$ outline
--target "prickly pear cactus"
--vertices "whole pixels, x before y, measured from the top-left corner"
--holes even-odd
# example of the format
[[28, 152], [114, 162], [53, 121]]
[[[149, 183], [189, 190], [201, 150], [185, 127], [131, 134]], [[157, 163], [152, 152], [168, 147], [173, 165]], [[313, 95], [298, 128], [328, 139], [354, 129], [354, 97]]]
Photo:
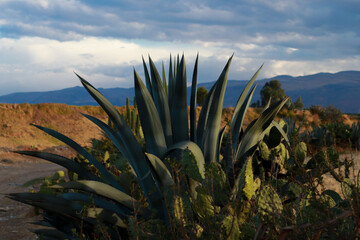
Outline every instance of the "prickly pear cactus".
[[352, 195], [352, 189], [354, 185], [354, 184], [350, 179], [346, 178], [341, 182], [341, 188], [343, 195], [345, 199], [351, 199]]
[[280, 170], [283, 171], [285, 171], [284, 165], [285, 163], [289, 158], [289, 153], [284, 144], [282, 143], [281, 143], [276, 147], [274, 148], [275, 156], [278, 156], [276, 157], [275, 158], [275, 162], [280, 166]]
[[269, 160], [270, 152], [268, 147], [266, 143], [262, 141], [261, 142], [259, 145], [259, 156], [264, 160]]
[[239, 227], [239, 223], [237, 217], [232, 214], [228, 214], [222, 222], [221, 227], [222, 225], [223, 230], [225, 233], [224, 235], [229, 237], [226, 239], [233, 240], [241, 239], [241, 232]]
[[182, 222], [183, 224], [187, 223], [185, 221], [185, 214], [183, 201], [181, 197], [179, 196], [175, 196], [174, 203], [174, 208], [173, 206], [174, 211], [174, 215], [175, 219], [179, 222]]
[[279, 196], [273, 187], [269, 185], [264, 185], [261, 189], [257, 201], [258, 214], [261, 220], [265, 222], [274, 224], [276, 222], [277, 216], [281, 216], [281, 215], [283, 211], [283, 206], [281, 200]]
[[241, 171], [238, 184], [238, 190], [243, 193], [245, 197], [247, 200], [251, 200], [257, 190], [259, 189], [261, 181], [257, 178], [254, 182], [254, 177], [252, 167], [252, 158], [249, 158], [246, 162]]
[[208, 188], [210, 195], [214, 196], [214, 203], [216, 204], [220, 204], [225, 202], [228, 200], [229, 190], [230, 192], [229, 186], [226, 175], [222, 168], [220, 164], [216, 162], [213, 162], [208, 165], [206, 169], [206, 176], [207, 190]]
[[193, 208], [195, 212], [200, 219], [205, 219], [212, 216], [216, 213], [216, 208], [213, 202], [213, 200], [212, 196], [208, 194], [204, 188], [200, 187], [198, 187], [197, 190], [197, 197], [193, 205]]
[[199, 166], [197, 161], [196, 160], [194, 154], [188, 149], [184, 151], [182, 157], [182, 167], [183, 167], [186, 174], [192, 179], [196, 181], [201, 182], [205, 177], [205, 171], [204, 166]]
[[307, 154], [307, 147], [305, 143], [303, 142], [301, 142], [297, 144], [295, 150], [295, 160], [302, 164], [303, 164], [306, 158]]

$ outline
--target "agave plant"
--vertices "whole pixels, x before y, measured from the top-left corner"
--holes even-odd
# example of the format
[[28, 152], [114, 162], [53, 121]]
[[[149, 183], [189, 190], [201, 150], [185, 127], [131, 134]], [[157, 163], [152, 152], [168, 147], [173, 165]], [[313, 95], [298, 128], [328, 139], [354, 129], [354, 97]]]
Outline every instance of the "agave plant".
[[[79, 75], [77, 75], [85, 88], [106, 112], [112, 124], [108, 125], [96, 118], [83, 114], [104, 132], [129, 163], [137, 188], [141, 190], [141, 194], [134, 194], [128, 180], [124, 181], [124, 173], [116, 175], [109, 171], [93, 156], [77, 143], [60, 133], [45, 127], [35, 126], [73, 148], [98, 170], [98, 174], [93, 174], [85, 167], [72, 159], [49, 153], [32, 151], [22, 151], [17, 153], [38, 157], [60, 165], [77, 174], [78, 178], [52, 187], [61, 190], [56, 196], [37, 193], [18, 193], [10, 194], [10, 198], [44, 209], [42, 224], [53, 228], [36, 231], [44, 237], [56, 237], [60, 239], [76, 239], [81, 233], [83, 238], [93, 239], [105, 228], [98, 229], [99, 222], [106, 226], [105, 231], [111, 240], [129, 237], [127, 228], [134, 217], [143, 221], [157, 219], [160, 224], [170, 227], [175, 218], [186, 225], [186, 220], [180, 216], [185, 212], [183, 205], [190, 203], [190, 210], [200, 224], [199, 229], [205, 229], [201, 224], [201, 219], [217, 212], [223, 214], [220, 220], [228, 236], [238, 237], [239, 231], [237, 223], [245, 221], [241, 216], [243, 208], [229, 210], [232, 202], [251, 201], [260, 185], [260, 180], [252, 175], [252, 157], [259, 144], [271, 127], [275, 126], [286, 137], [281, 127], [272, 120], [286, 102], [287, 98], [267, 107], [244, 131], [242, 127], [245, 115], [255, 90], [254, 82], [261, 68], [253, 76], [241, 94], [234, 109], [229, 130], [221, 129], [221, 116], [229, 69], [232, 57], [228, 61], [221, 74], [209, 92], [198, 118], [196, 114], [196, 99], [198, 64], [198, 56], [196, 60], [192, 80], [190, 102], [190, 114], [188, 114], [186, 69], [184, 55], [173, 62], [170, 56], [168, 83], [163, 69], [162, 78], [149, 56], [149, 69], [143, 58], [145, 85], [134, 69], [135, 95], [146, 148], [144, 152], [126, 121], [109, 101], [93, 86]], [[165, 192], [175, 186], [180, 186], [188, 199], [183, 198], [177, 194], [173, 194], [170, 200]], [[211, 190], [208, 183], [215, 177], [222, 179], [218, 189]], [[182, 169], [186, 179], [180, 179], [177, 167]], [[215, 190], [224, 193], [216, 195]], [[223, 140], [225, 148], [221, 151]], [[202, 235], [198, 230], [196, 236]], [[169, 203], [173, 204], [173, 208], [169, 207]]]

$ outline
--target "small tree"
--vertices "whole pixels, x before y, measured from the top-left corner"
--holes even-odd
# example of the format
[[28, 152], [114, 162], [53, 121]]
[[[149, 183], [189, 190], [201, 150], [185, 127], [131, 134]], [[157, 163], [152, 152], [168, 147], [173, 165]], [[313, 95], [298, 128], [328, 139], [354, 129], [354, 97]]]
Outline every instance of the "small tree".
[[197, 104], [200, 106], [202, 106], [205, 100], [208, 93], [207, 89], [204, 87], [199, 87], [197, 91]]
[[265, 106], [271, 97], [271, 103], [278, 101], [286, 96], [285, 94], [285, 90], [283, 88], [282, 90], [281, 83], [277, 80], [272, 80], [269, 82], [265, 83], [264, 87], [262, 88], [260, 92], [261, 98], [261, 102], [262, 106]]
[[303, 109], [304, 105], [301, 97], [300, 95], [294, 103], [294, 107], [295, 109], [299, 109], [299, 110]]

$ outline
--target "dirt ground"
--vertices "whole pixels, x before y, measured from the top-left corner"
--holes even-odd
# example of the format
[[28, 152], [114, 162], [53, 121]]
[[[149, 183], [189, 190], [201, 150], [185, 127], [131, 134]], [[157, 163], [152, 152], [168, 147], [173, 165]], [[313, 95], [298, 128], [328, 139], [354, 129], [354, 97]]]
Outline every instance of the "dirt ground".
[[[36, 215], [33, 207], [14, 201], [6, 197], [6, 194], [20, 192], [29, 192], [33, 187], [22, 187], [23, 184], [32, 179], [53, 175], [57, 170], [64, 170], [61, 166], [31, 157], [28, 157], [13, 153], [8, 149], [2, 148], [0, 151], [0, 229], [1, 235], [0, 239], [9, 240], [29, 240], [38, 239], [36, 235], [28, 230], [35, 227], [29, 222], [34, 222], [40, 218]], [[71, 157], [75, 156], [75, 151], [63, 146], [45, 148], [44, 151], [52, 153], [60, 154], [67, 157]], [[18, 147], [14, 150], [27, 150], [31, 147]]]
[[0, 164], [0, 225], [1, 239], [12, 240], [29, 240], [38, 239], [35, 234], [31, 233], [28, 229], [35, 227], [28, 223], [38, 220], [38, 216], [35, 215], [34, 209], [30, 206], [11, 200], [6, 197], [6, 194], [18, 192], [29, 192], [31, 188], [25, 188], [20, 185], [32, 179], [53, 174], [57, 171], [63, 169], [59, 166], [51, 163], [46, 163], [37, 161], [29, 161], [20, 163], [3, 161]]
[[[340, 160], [342, 161], [346, 158], [354, 163], [354, 165], [350, 170], [350, 174], [349, 178], [356, 184], [357, 180], [358, 173], [360, 169], [360, 152], [351, 152], [349, 153], [345, 153], [340, 155]], [[326, 189], [328, 189], [333, 190], [337, 192], [342, 196], [341, 187], [339, 182], [334, 179], [331, 175], [332, 174], [326, 174], [324, 178], [324, 182]], [[344, 170], [342, 166], [341, 171], [342, 172], [344, 172]]]

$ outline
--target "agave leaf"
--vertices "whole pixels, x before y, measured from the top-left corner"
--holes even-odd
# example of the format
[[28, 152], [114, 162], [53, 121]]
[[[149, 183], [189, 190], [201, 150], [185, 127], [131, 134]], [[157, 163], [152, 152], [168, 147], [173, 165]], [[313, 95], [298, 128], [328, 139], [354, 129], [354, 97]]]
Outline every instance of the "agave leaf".
[[216, 162], [218, 162], [219, 164], [220, 160], [220, 153], [223, 137], [225, 132], [226, 126], [224, 126], [220, 131], [218, 138], [217, 149], [216, 158]]
[[215, 90], [215, 85], [218, 83], [216, 82], [212, 88], [210, 90], [207, 96], [201, 109], [200, 114], [198, 121], [196, 132], [196, 142], [200, 147], [203, 146], [204, 142], [204, 138], [203, 136], [206, 131], [207, 124], [207, 120], [209, 116], [210, 107], [214, 98], [214, 94], [213, 93]]
[[170, 172], [164, 163], [158, 157], [154, 155], [149, 153], [145, 153], [152, 166], [155, 173], [159, 180], [158, 180], [162, 185], [163, 186], [170, 186], [174, 185], [174, 181], [173, 180]]
[[[239, 113], [244, 115], [243, 111], [239, 111], [243, 108], [244, 103], [245, 105], [244, 101], [250, 90], [259, 73], [263, 66], [264, 65], [262, 65], [253, 76], [247, 84], [244, 89], [240, 96], [234, 109], [233, 115], [231, 121], [230, 130], [231, 128], [233, 132], [236, 122], [236, 118], [237, 120], [238, 118]], [[253, 90], [254, 92], [254, 87]], [[249, 99], [249, 96], [248, 97]]]
[[43, 209], [47, 211], [53, 212], [58, 214], [72, 216], [77, 217], [83, 208], [81, 204], [68, 200], [62, 198], [57, 196], [47, 194], [33, 193], [12, 193], [7, 196], [11, 199]]
[[290, 142], [287, 135], [283, 129], [276, 121], [272, 121], [273, 126], [275, 126], [278, 131], [279, 131], [281, 135], [285, 140], [287, 144], [287, 146], [290, 146]]
[[136, 200], [127, 194], [107, 184], [101, 182], [86, 180], [81, 180], [77, 181], [73, 181], [61, 183], [51, 186], [51, 188], [60, 189], [64, 188], [65, 189], [76, 189], [99, 195], [113, 200], [123, 205], [132, 210], [133, 210], [134, 206], [139, 208], [140, 204], [137, 200]]
[[80, 178], [89, 180], [102, 181], [101, 179], [91, 173], [80, 164], [72, 160], [62, 156], [50, 153], [43, 152], [37, 151], [13, 151], [16, 153], [29, 156], [37, 157], [54, 163], [64, 167], [70, 171], [73, 172], [77, 173]]
[[178, 149], [183, 151], [188, 150], [191, 152], [195, 159], [199, 174], [200, 174], [201, 178], [205, 178], [205, 163], [204, 156], [201, 150], [197, 144], [193, 142], [189, 141], [184, 141], [175, 144], [168, 149], [166, 155], [175, 150]]
[[134, 72], [135, 95], [138, 107], [139, 114], [142, 127], [146, 143], [147, 152], [158, 156], [162, 156], [165, 151], [167, 147], [164, 135], [163, 127], [162, 127], [159, 115], [155, 105], [152, 98], [135, 70]]
[[125, 158], [129, 162], [133, 169], [136, 168], [136, 164], [130, 153], [119, 134], [116, 132], [109, 126], [100, 120], [90, 115], [85, 114], [81, 114], [87, 118], [99, 127], [108, 137], [112, 142], [124, 156]]
[[175, 69], [174, 68], [174, 73], [175, 79], [176, 79], [180, 64], [180, 57], [178, 53], [177, 56], [177, 57], [175, 61], [174, 67]]
[[239, 161], [244, 154], [250, 149], [256, 145], [259, 144], [257, 143], [263, 139], [260, 138], [264, 130], [266, 130], [273, 120], [276, 115], [280, 110], [289, 98], [285, 98], [272, 105], [262, 113], [259, 117], [252, 125], [247, 128], [242, 139], [242, 140], [238, 146], [235, 155], [235, 161]]
[[173, 71], [172, 58], [170, 54], [169, 72], [169, 77], [168, 94], [168, 99], [169, 107], [171, 110], [172, 106], [172, 101], [175, 90], [175, 81]]
[[271, 103], [271, 96], [268, 101], [262, 110], [262, 113], [270, 107]]
[[[36, 234], [41, 236], [41, 239], [48, 240], [46, 239], [51, 239], [64, 240], [69, 239], [69, 236], [66, 234], [58, 230], [49, 228], [45, 228], [43, 229], [28, 229], [32, 232]], [[74, 239], [76, 238], [72, 238], [70, 239]]]
[[173, 142], [173, 141], [170, 112], [168, 104], [168, 100], [167, 95], [165, 91], [164, 85], [162, 84], [160, 76], [151, 58], [149, 57], [152, 86], [152, 95], [154, 103], [158, 112], [165, 136], [167, 146], [171, 146]]
[[193, 73], [191, 89], [190, 106], [190, 140], [194, 142], [196, 142], [196, 111], [197, 97], [196, 99], [197, 89], [198, 69], [198, 59], [199, 55], [197, 54], [195, 65]]
[[87, 159], [91, 164], [95, 166], [106, 180], [113, 186], [118, 189], [122, 189], [122, 188], [116, 181], [116, 180], [113, 175], [111, 175], [99, 161], [83, 148], [77, 143], [71, 139], [62, 134], [51, 129], [32, 124], [34, 126], [45, 132], [50, 135], [63, 142], [74, 149], [75, 150], [81, 155]]
[[[168, 216], [166, 207], [163, 198], [162, 194], [151, 173], [149, 165], [145, 164], [146, 160], [141, 147], [138, 143], [136, 138], [129, 127], [126, 122], [120, 114], [110, 102], [96, 89], [92, 85], [82, 78], [78, 76], [84, 86], [91, 95], [100, 105], [108, 115], [111, 120], [116, 128], [124, 144], [126, 143], [126, 147], [133, 160], [134, 164], [133, 168], [139, 180], [140, 186], [144, 192], [151, 209], [157, 210], [158, 217], [168, 223]], [[165, 148], [166, 144], [162, 133], [163, 143]], [[162, 150], [160, 145], [159, 149]], [[138, 99], [137, 104], [139, 105]], [[153, 99], [150, 97], [151, 101]]]
[[87, 211], [87, 217], [91, 218], [98, 219], [104, 222], [110, 223], [110, 224], [118, 226], [122, 228], [127, 228], [127, 226], [123, 220], [115, 213], [104, 209], [102, 208], [88, 208]]
[[[43, 216], [44, 220], [44, 221], [48, 222], [51, 226], [52, 227], [68, 235], [68, 239], [67, 237], [66, 240], [78, 240], [78, 239], [74, 234], [74, 229], [78, 232], [85, 228], [90, 229], [88, 228], [93, 229], [93, 226], [99, 223], [96, 223], [96, 220], [82, 217], [82, 218], [78, 217], [81, 215], [78, 215], [74, 217], [69, 215], [65, 215], [60, 213], [58, 214], [53, 212], [47, 211], [43, 211], [41, 215]], [[44, 238], [44, 240], [55, 240], [52, 238]], [[85, 235], [91, 234], [86, 231]], [[81, 214], [81, 211], [76, 214]], [[110, 232], [109, 230], [109, 234], [114, 235]]]
[[[255, 90], [257, 85], [255, 85], [251, 91], [246, 98], [247, 99], [242, 100], [242, 95], [240, 97], [237, 104], [239, 104], [240, 108], [235, 113], [235, 109], [233, 115], [233, 116], [230, 127], [231, 127], [233, 150], [235, 150], [238, 143], [239, 138], [242, 127], [242, 126], [249, 104], [250, 103]], [[247, 85], [246, 87], [248, 87], [249, 83], [253, 82], [255, 80], [254, 76]], [[253, 76], [257, 75], [260, 70], [260, 68], [257, 73]], [[242, 94], [244, 93], [246, 89], [247, 88], [245, 88]]]
[[152, 91], [152, 86], [149, 74], [148, 69], [145, 62], [144, 58], [142, 57], [144, 72], [146, 84], [146, 86], [151, 96], [153, 96]]
[[164, 64], [164, 62], [162, 62], [162, 72], [163, 84], [166, 95], [167, 99], [168, 97], [168, 88], [166, 76]]
[[227, 134], [227, 139], [224, 152], [222, 165], [226, 172], [229, 172], [232, 166], [233, 162], [233, 151], [232, 147], [230, 134]]
[[117, 205], [109, 201], [104, 198], [99, 198], [95, 196], [92, 194], [88, 194], [73, 192], [69, 192], [61, 195], [59, 196], [61, 197], [68, 200], [75, 201], [80, 201], [85, 203], [88, 204], [94, 205], [114, 212], [123, 217], [127, 217], [131, 212], [128, 208], [119, 204]]
[[85, 88], [89, 93], [99, 104], [107, 114], [122, 138], [123, 142], [127, 143], [127, 148], [131, 149], [135, 148], [136, 151], [141, 151], [141, 147], [138, 143], [136, 138], [132, 132], [131, 128], [128, 125], [126, 121], [111, 103], [94, 87], [88, 82], [84, 79], [78, 75], [77, 75], [81, 82]]
[[[212, 162], [216, 162], [216, 157], [217, 147], [219, 132], [221, 121], [223, 102], [224, 97], [227, 83], [229, 69], [232, 58], [231, 56], [223, 70], [219, 78], [216, 83], [212, 88], [209, 93], [211, 96], [207, 98], [209, 101], [205, 101], [205, 104], [211, 104], [207, 106], [206, 105], [207, 117], [205, 120], [204, 129], [203, 128], [204, 133], [200, 134], [202, 138], [200, 141], [201, 145], [200, 146], [204, 153], [205, 161], [208, 163]], [[210, 99], [217, 99], [214, 101], [210, 102]]]
[[185, 60], [183, 55], [177, 70], [175, 84], [175, 89], [172, 101], [172, 105], [170, 110], [171, 112], [171, 120], [173, 128], [173, 140], [174, 144], [182, 141], [186, 141], [189, 139], [188, 118], [187, 94], [186, 73]]

